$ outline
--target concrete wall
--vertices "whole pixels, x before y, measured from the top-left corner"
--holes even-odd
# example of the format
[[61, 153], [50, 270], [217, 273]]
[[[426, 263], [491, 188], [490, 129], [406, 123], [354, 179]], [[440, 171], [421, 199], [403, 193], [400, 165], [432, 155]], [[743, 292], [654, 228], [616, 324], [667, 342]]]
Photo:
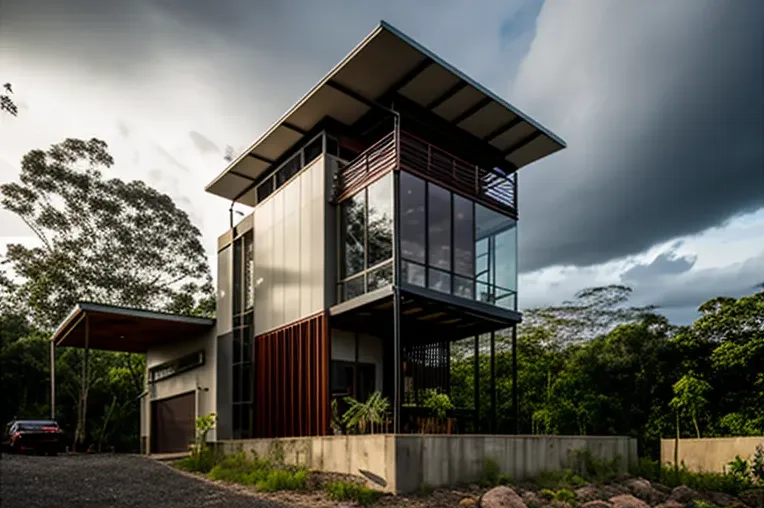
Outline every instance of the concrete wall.
[[637, 459], [636, 439], [626, 437], [605, 437], [449, 435], [373, 435], [220, 441], [215, 445], [227, 455], [241, 451], [266, 456], [273, 453], [274, 446], [281, 446], [286, 463], [306, 465], [310, 469], [364, 476], [370, 486], [386, 491], [402, 493], [414, 491], [424, 484], [435, 486], [474, 482], [479, 479], [485, 460], [489, 457], [497, 462], [502, 472], [516, 479], [531, 477], [543, 470], [560, 470], [568, 467], [568, 453], [572, 450], [588, 450], [597, 458], [611, 460], [620, 456], [622, 472]]
[[[381, 391], [383, 386], [383, 345], [381, 339], [372, 335], [359, 333], [358, 348], [358, 359], [359, 363], [369, 363], [375, 365], [375, 389]], [[355, 333], [343, 330], [331, 329], [331, 359], [354, 362], [356, 353], [355, 348]]]
[[254, 211], [255, 287], [255, 334], [258, 335], [315, 314], [325, 308], [325, 216], [327, 196], [323, 157], [319, 157], [288, 183], [259, 204]]
[[[216, 411], [217, 390], [215, 330], [211, 329], [209, 333], [195, 337], [170, 345], [149, 349], [146, 354], [146, 371], [159, 364], [203, 349], [205, 353], [205, 361], [204, 365], [149, 385], [147, 384], [148, 394], [142, 399], [141, 418], [141, 434], [149, 444], [151, 431], [150, 424], [150, 406], [152, 401], [163, 399], [193, 391], [197, 392], [196, 413], [202, 415]], [[209, 437], [212, 441], [217, 438], [215, 428], [210, 433]], [[203, 388], [197, 391], [197, 387]]]
[[[684, 463], [688, 468], [695, 471], [724, 472], [728, 463], [734, 460], [736, 456], [746, 459], [750, 459], [754, 452], [757, 445], [764, 445], [764, 436], [754, 437], [710, 438], [694, 439], [679, 439], [678, 459], [680, 464]], [[662, 439], [661, 444], [661, 462], [674, 464], [674, 451], [675, 441], [671, 439]]]
[[233, 248], [230, 242], [227, 246], [218, 252], [217, 292], [216, 305], [216, 317], [217, 335], [219, 336], [232, 331], [232, 308], [233, 282], [232, 278], [233, 272]]

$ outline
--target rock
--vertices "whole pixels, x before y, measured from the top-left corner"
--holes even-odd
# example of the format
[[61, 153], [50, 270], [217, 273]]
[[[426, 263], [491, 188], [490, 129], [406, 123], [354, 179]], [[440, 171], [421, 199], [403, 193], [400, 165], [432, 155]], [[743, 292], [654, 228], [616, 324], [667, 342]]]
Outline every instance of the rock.
[[705, 497], [687, 486], [682, 485], [673, 489], [669, 499], [676, 501], [682, 504], [686, 504], [692, 501], [697, 500], [703, 500]]
[[612, 508], [612, 504], [606, 501], [600, 500], [594, 500], [585, 503], [581, 505], [580, 504], [581, 508]]
[[552, 500], [547, 506], [547, 508], [571, 508], [570, 504], [566, 502], [558, 500]]
[[649, 505], [643, 501], [629, 494], [623, 494], [612, 497], [608, 500], [613, 504], [613, 508], [649, 508]]
[[732, 496], [725, 493], [719, 492], [707, 492], [706, 495], [707, 498], [716, 505], [725, 508], [732, 506], [736, 504], [740, 504], [740, 501], [736, 498]]
[[672, 490], [671, 488], [663, 484], [657, 482], [653, 482], [652, 484], [653, 488], [654, 488], [660, 492], [664, 493], [662, 494], [670, 495]]
[[585, 503], [591, 501], [600, 500], [605, 496], [600, 489], [597, 488], [592, 485], [585, 485], [580, 487], [574, 491], [577, 500]]
[[468, 498], [464, 498], [459, 502], [459, 506], [464, 507], [473, 507], [477, 506], [477, 503], [475, 499], [467, 497]]
[[599, 487], [602, 494], [602, 498], [608, 499], [622, 494], [628, 494], [629, 490], [625, 486], [618, 484], [607, 484]]
[[677, 501], [669, 499], [669, 500], [655, 506], [654, 508], [682, 508], [685, 506]]
[[641, 478], [632, 478], [622, 483], [635, 496], [643, 500], [652, 505], [660, 503], [666, 500], [668, 496], [654, 488], [648, 480]]
[[491, 489], [483, 495], [480, 505], [483, 508], [527, 508], [527, 506], [520, 496], [511, 488], [504, 486], [500, 486]]
[[761, 503], [764, 503], [764, 489], [759, 488], [750, 490], [744, 492], [739, 495], [739, 499], [745, 504], [750, 507], [759, 507]]
[[537, 508], [545, 504], [545, 501], [538, 496], [535, 492], [529, 490], [523, 492], [521, 496], [526, 505], [530, 508]]

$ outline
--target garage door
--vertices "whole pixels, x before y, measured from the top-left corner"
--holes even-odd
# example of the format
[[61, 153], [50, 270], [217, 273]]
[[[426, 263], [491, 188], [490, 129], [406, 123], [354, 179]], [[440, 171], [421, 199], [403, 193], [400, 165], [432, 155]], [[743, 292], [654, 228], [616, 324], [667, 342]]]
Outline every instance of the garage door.
[[152, 402], [151, 453], [164, 453], [188, 451], [190, 443], [194, 441], [195, 427], [195, 391], [181, 395]]

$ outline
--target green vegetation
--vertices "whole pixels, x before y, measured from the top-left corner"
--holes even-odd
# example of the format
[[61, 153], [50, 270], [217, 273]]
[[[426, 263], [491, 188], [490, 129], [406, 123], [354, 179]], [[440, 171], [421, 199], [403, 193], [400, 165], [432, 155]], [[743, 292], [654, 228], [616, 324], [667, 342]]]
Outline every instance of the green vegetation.
[[684, 485], [698, 491], [707, 491], [720, 492], [735, 496], [756, 486], [756, 480], [750, 476], [730, 472], [724, 473], [699, 472], [691, 471], [683, 464], [678, 468], [645, 458], [643, 458], [632, 471], [633, 475], [642, 477], [653, 482], [658, 482], [671, 488]]
[[352, 501], [362, 505], [370, 505], [380, 498], [383, 493], [352, 482], [343, 481], [329, 482], [325, 488], [328, 496], [331, 500], [339, 502]]
[[382, 430], [386, 420], [386, 414], [389, 408], [389, 401], [377, 391], [371, 394], [366, 402], [360, 402], [351, 397], [345, 397], [345, 402], [350, 406], [341, 419], [345, 429], [352, 429], [358, 433], [373, 432]]
[[[681, 437], [710, 437], [764, 435], [764, 412], [760, 408], [764, 395], [764, 374], [756, 366], [764, 363], [764, 333], [760, 320], [764, 312], [764, 291], [738, 299], [722, 297], [712, 299], [699, 306], [700, 316], [691, 326], [673, 326], [650, 307], [629, 307], [630, 288], [620, 286], [586, 289], [561, 306], [526, 310], [517, 340], [520, 433], [575, 435], [626, 435], [638, 438], [641, 454], [657, 460], [661, 439], [677, 435], [677, 420]], [[511, 333], [496, 333], [497, 431], [513, 433]], [[451, 350], [451, 399], [456, 408], [472, 408], [474, 404], [474, 341], [470, 338], [453, 344]], [[480, 428], [489, 429], [490, 407], [490, 355], [481, 352], [479, 360]], [[483, 347], [487, 344], [487, 336], [482, 336]]]
[[276, 462], [271, 459], [262, 459], [256, 456], [248, 460], [246, 453], [242, 452], [236, 455], [226, 457], [218, 463], [209, 471], [208, 475], [211, 479], [252, 486], [259, 490], [269, 492], [284, 490], [300, 490], [306, 488], [309, 476], [309, 472], [305, 468], [287, 466]]
[[191, 454], [175, 463], [177, 467], [186, 471], [200, 473], [208, 473], [219, 461], [212, 449], [207, 444], [207, 436], [209, 432], [216, 425], [216, 413], [210, 413], [210, 414], [198, 417], [195, 422], [196, 432], [195, 442], [191, 447]]
[[553, 500], [563, 502], [565, 503], [572, 504], [575, 502], [576, 497], [574, 492], [568, 489], [560, 489], [554, 493]]
[[449, 396], [445, 393], [441, 393], [435, 389], [426, 389], [423, 394], [423, 406], [433, 412], [437, 418], [441, 421], [445, 419], [448, 411], [453, 409], [454, 407]]
[[490, 457], [486, 457], [484, 460], [479, 482], [480, 486], [489, 487], [501, 485], [509, 485], [513, 484], [513, 480], [511, 477], [500, 472], [500, 467], [496, 460]]
[[[138, 181], [127, 182], [120, 180], [106, 143], [99, 140], [68, 139], [45, 150], [32, 150], [21, 159], [19, 180], [0, 185], [0, 205], [24, 222], [37, 239], [37, 247], [11, 243], [0, 255], [0, 355], [1, 371], [0, 420], [4, 423], [15, 417], [41, 418], [50, 415], [49, 386], [49, 336], [79, 300], [198, 315], [213, 315], [215, 304], [210, 272], [200, 233], [183, 210], [177, 207], [171, 198]], [[88, 377], [82, 379], [83, 350], [65, 349], [57, 351], [56, 366], [57, 401], [55, 418], [79, 449], [139, 451], [139, 398], [144, 390], [145, 359], [140, 355], [90, 351]], [[0, 108], [12, 114], [3, 98]]]

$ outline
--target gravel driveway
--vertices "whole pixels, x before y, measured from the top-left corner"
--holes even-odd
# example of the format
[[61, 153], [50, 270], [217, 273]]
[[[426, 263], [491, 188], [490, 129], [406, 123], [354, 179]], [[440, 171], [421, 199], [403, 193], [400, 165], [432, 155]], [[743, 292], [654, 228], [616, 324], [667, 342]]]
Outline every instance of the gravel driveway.
[[3, 453], [0, 462], [0, 507], [5, 508], [28, 507], [76, 507], [80, 508], [101, 507], [160, 507], [167, 508], [224, 507], [274, 508], [284, 506], [249, 495], [240, 494], [204, 481], [187, 476], [151, 459], [136, 455], [87, 455], [48, 457], [26, 456], [13, 456]]

